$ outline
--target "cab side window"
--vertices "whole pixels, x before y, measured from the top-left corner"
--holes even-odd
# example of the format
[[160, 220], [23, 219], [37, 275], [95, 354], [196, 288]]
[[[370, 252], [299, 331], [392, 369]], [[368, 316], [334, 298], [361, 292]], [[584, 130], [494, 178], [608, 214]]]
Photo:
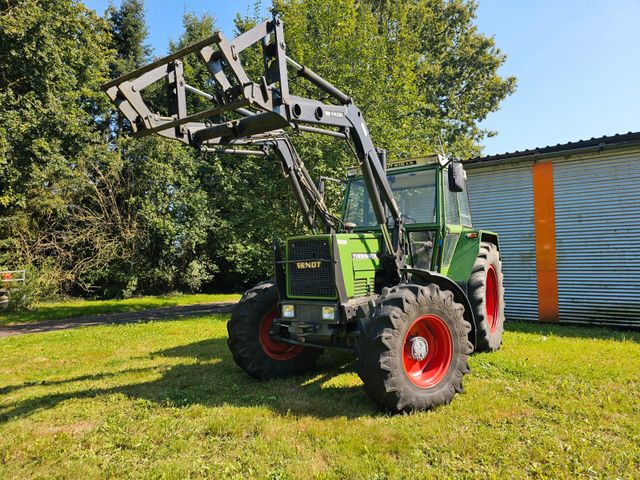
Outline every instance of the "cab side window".
[[445, 188], [445, 206], [446, 224], [456, 225], [460, 225], [460, 218], [457, 199], [458, 193], [452, 192], [447, 188]]
[[464, 191], [457, 194], [460, 214], [460, 220], [462, 225], [468, 227], [472, 227], [472, 220], [471, 216], [470, 205], [467, 191], [466, 187]]
[[409, 238], [413, 263], [413, 267], [418, 269], [429, 270], [431, 269], [433, 250], [434, 236], [434, 232], [430, 231], [416, 231], [412, 232], [409, 232]]

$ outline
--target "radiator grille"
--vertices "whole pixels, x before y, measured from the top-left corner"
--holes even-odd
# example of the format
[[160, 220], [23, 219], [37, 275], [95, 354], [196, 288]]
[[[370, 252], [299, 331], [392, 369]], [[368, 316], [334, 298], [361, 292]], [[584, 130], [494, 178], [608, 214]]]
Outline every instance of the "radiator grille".
[[288, 240], [288, 269], [289, 295], [296, 296], [322, 297], [335, 298], [336, 292], [333, 261], [332, 259], [329, 239], [321, 238]]

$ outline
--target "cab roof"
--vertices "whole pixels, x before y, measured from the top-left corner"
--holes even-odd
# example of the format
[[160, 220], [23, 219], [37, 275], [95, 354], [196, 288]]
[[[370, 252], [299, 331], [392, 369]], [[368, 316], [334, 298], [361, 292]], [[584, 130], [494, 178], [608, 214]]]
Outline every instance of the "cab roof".
[[[386, 169], [388, 172], [404, 168], [405, 168], [434, 165], [438, 163], [438, 155], [433, 155], [431, 156], [419, 157], [411, 159], [395, 159], [387, 162]], [[361, 169], [357, 166], [347, 168], [347, 175], [350, 177], [362, 175]]]

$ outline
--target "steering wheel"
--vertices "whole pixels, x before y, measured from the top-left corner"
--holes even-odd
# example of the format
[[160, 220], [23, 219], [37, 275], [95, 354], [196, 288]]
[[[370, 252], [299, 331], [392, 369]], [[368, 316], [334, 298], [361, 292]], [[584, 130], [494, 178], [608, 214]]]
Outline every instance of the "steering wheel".
[[406, 214], [402, 213], [401, 216], [402, 218], [406, 220], [409, 220], [412, 221], [408, 223], [418, 223], [416, 219]]

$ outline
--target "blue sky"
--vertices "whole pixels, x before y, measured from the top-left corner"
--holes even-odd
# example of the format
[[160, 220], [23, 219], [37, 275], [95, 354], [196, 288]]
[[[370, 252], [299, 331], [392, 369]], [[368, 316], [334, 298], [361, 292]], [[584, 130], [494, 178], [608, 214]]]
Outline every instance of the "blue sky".
[[[493, 113], [480, 125], [498, 132], [498, 136], [484, 140], [484, 154], [491, 154], [557, 144], [575, 140], [640, 130], [640, 0], [479, 0], [476, 23], [481, 31], [495, 38], [497, 44], [509, 58], [501, 71], [504, 75], [516, 75], [519, 89], [504, 101], [499, 111]], [[186, 10], [198, 13], [207, 12], [213, 15], [223, 32], [230, 35], [233, 30], [233, 19], [238, 12], [243, 14], [253, 10], [254, 0], [146, 0], [146, 10], [150, 33], [149, 41], [157, 55], [164, 54], [169, 40], [178, 38], [182, 30], [181, 15]], [[110, 0], [85, 0], [85, 5], [102, 13]]]

